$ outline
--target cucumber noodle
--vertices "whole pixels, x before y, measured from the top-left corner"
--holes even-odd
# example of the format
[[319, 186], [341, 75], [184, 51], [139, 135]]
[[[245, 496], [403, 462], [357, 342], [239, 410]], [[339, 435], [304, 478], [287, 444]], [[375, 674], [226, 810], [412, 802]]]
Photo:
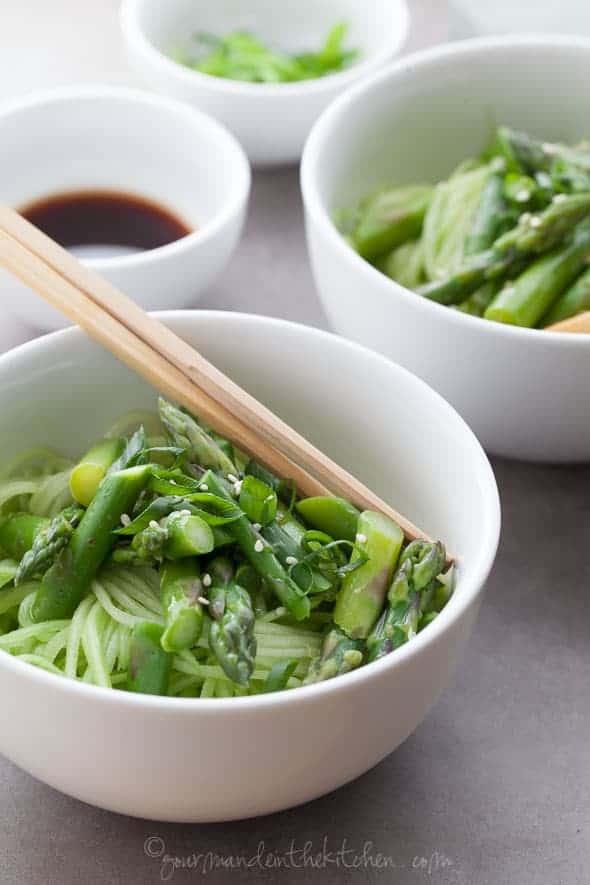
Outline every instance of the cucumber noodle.
[[[128, 568], [121, 566], [107, 566], [100, 573], [70, 619], [32, 623], [29, 607], [39, 586], [39, 581], [30, 581], [17, 587], [10, 586], [18, 564], [10, 559], [0, 560], [0, 652], [9, 653], [23, 661], [50, 672], [102, 687], [125, 688], [129, 663], [131, 631], [141, 620], [163, 625], [158, 573], [152, 568]], [[206, 630], [195, 648], [176, 654], [174, 660], [169, 695], [187, 697], [227, 697], [258, 693], [274, 664], [286, 658], [298, 660], [298, 665], [287, 684], [288, 689], [299, 686], [307, 672], [311, 659], [320, 652], [321, 630], [304, 629], [275, 623], [287, 614], [281, 607], [258, 619], [255, 629], [258, 651], [249, 689], [243, 689], [233, 683], [209, 654]], [[53, 516], [70, 503], [69, 478], [73, 464], [49, 449], [35, 448], [21, 454], [0, 472], [0, 515], [18, 510], [41, 516]]]

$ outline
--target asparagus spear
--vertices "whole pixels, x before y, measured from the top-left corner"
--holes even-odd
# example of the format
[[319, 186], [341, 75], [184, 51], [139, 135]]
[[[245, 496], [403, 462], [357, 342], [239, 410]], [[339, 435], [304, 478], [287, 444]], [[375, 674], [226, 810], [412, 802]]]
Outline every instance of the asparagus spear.
[[496, 149], [508, 161], [512, 171], [522, 171], [532, 175], [539, 172], [554, 173], [556, 161], [575, 168], [583, 172], [590, 173], [590, 155], [586, 145], [573, 147], [558, 143], [542, 142], [525, 133], [505, 127], [500, 127], [497, 134]]
[[463, 302], [456, 307], [463, 312], [476, 316], [482, 317], [485, 311], [495, 296], [498, 294], [499, 288], [496, 282], [488, 282], [478, 289]]
[[506, 203], [503, 190], [504, 182], [503, 176], [498, 172], [493, 172], [484, 187], [479, 205], [472, 223], [472, 229], [465, 243], [464, 256], [477, 254], [490, 248], [496, 239], [502, 226], [506, 209]]
[[569, 196], [563, 195], [561, 200], [555, 199], [547, 209], [537, 215], [523, 215], [516, 227], [501, 236], [489, 250], [473, 257], [455, 274], [441, 281], [435, 281], [420, 288], [418, 292], [428, 298], [443, 304], [457, 304], [464, 300], [489, 280], [497, 279], [510, 273], [514, 275], [522, 269], [523, 261], [527, 261], [557, 246], [590, 212], [590, 193]]
[[235, 474], [237, 469], [232, 461], [221, 447], [197, 422], [195, 418], [162, 398], [159, 398], [159, 415], [174, 445], [184, 449], [189, 462], [196, 463], [205, 468], [217, 469], [226, 474]]
[[374, 261], [374, 266], [388, 277], [406, 288], [414, 289], [421, 285], [425, 282], [424, 253], [422, 239], [407, 242], [380, 257]]
[[[403, 532], [395, 522], [379, 513], [365, 511], [359, 516], [356, 540], [356, 544], [368, 557], [368, 561], [347, 575], [343, 580], [334, 611], [334, 622], [350, 637], [354, 639], [367, 637], [382, 610], [386, 592], [404, 540]], [[353, 551], [352, 560], [358, 555]]]
[[121, 454], [124, 448], [124, 440], [108, 438], [94, 444], [73, 469], [70, 478], [70, 490], [73, 498], [83, 506], [88, 507], [108, 469]]
[[433, 194], [433, 187], [426, 185], [411, 185], [377, 193], [362, 206], [360, 220], [353, 237], [357, 251], [366, 259], [372, 260], [400, 245], [419, 236], [421, 232], [425, 214]]
[[198, 640], [202, 632], [204, 615], [199, 599], [204, 594], [198, 561], [190, 558], [168, 563], [163, 566], [160, 577], [161, 597], [165, 620], [165, 629], [161, 639], [163, 649], [168, 652], [178, 652], [192, 647]]
[[0, 525], [0, 548], [13, 559], [20, 561], [26, 552], [32, 548], [36, 534], [42, 529], [47, 527], [50, 522], [50, 518], [37, 516], [27, 513], [15, 513], [8, 516]]
[[509, 172], [521, 172], [532, 174], [540, 170], [546, 171], [550, 169], [553, 157], [546, 149], [545, 145], [527, 134], [502, 125], [497, 131], [495, 144], [493, 148], [494, 152], [505, 160]]
[[130, 547], [117, 549], [113, 555], [114, 562], [143, 565], [151, 565], [162, 562], [165, 558], [175, 560], [211, 552], [215, 545], [213, 530], [201, 517], [191, 514], [189, 510], [180, 510], [171, 513], [160, 521], [153, 520], [149, 525], [134, 536]]
[[[243, 554], [269, 587], [294, 616], [298, 620], [304, 620], [310, 613], [310, 603], [306, 596], [284, 569], [271, 547], [254, 528], [245, 515], [224, 527], [232, 536]], [[210, 470], [201, 478], [212, 493], [233, 501], [229, 484]]]
[[342, 498], [327, 496], [318, 496], [302, 499], [296, 505], [296, 510], [302, 516], [306, 523], [316, 529], [324, 532], [335, 539], [343, 539], [351, 541], [355, 539], [360, 512], [350, 503]]
[[[566, 319], [582, 311], [590, 309], [590, 269], [586, 269], [578, 278], [555, 302], [541, 321], [541, 326], [548, 326]], [[0, 545], [3, 545], [0, 537]]]
[[240, 507], [251, 521], [263, 525], [271, 523], [275, 518], [277, 510], [277, 495], [273, 488], [261, 480], [248, 474], [242, 481], [239, 502]]
[[70, 541], [76, 526], [80, 521], [84, 511], [76, 506], [70, 506], [55, 517], [46, 525], [40, 528], [35, 534], [31, 548], [23, 556], [15, 576], [15, 586], [36, 575], [44, 574], [52, 564], [60, 552], [66, 548]]
[[373, 661], [389, 653], [406, 642], [417, 633], [422, 610], [422, 602], [421, 595], [431, 587], [444, 567], [445, 551], [443, 545], [419, 540], [411, 543], [402, 553], [390, 588], [387, 595], [388, 605], [367, 640], [368, 660]]
[[231, 579], [232, 569], [228, 560], [222, 559], [210, 565], [210, 575], [213, 580], [209, 593], [209, 610], [212, 620], [209, 630], [209, 646], [226, 675], [236, 683], [243, 686], [247, 685], [254, 669], [256, 650], [256, 640], [254, 636], [254, 628], [255, 618], [251, 600], [247, 591]]
[[147, 448], [148, 442], [146, 431], [142, 423], [135, 431], [128, 440], [124, 440], [123, 448], [120, 454], [112, 464], [108, 468], [108, 473], [118, 472], [141, 463], [145, 463], [145, 459], [144, 450]]
[[590, 253], [590, 227], [581, 226], [572, 242], [539, 258], [511, 284], [504, 287], [487, 308], [484, 315], [485, 319], [531, 328], [537, 325], [561, 293], [580, 273]]
[[69, 545], [61, 554], [44, 576], [32, 608], [33, 621], [37, 622], [71, 617], [73, 613], [110, 550], [114, 541], [113, 531], [120, 523], [121, 515], [131, 510], [138, 496], [149, 479], [149, 467], [139, 466], [105, 476], [97, 492], [73, 534]]
[[133, 629], [130, 647], [128, 690], [144, 694], [167, 695], [172, 665], [172, 655], [164, 650], [161, 643], [164, 630], [160, 625], [150, 622], [140, 622]]
[[321, 653], [318, 658], [311, 662], [304, 684], [310, 684], [329, 679], [348, 672], [360, 666], [363, 661], [364, 641], [360, 639], [351, 639], [338, 627], [332, 626], [324, 640]]

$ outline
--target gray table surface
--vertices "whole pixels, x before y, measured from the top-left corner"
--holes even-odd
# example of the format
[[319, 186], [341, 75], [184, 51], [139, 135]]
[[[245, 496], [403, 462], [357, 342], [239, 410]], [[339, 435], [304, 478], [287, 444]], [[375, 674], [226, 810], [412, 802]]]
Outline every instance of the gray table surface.
[[[171, 868], [152, 855], [162, 850], [186, 863], [197, 857], [197, 868], [175, 871], [173, 881], [363, 882], [432, 883], [459, 885], [583, 885], [590, 880], [590, 727], [588, 631], [588, 566], [579, 553], [589, 549], [588, 468], [545, 467], [495, 461], [504, 514], [503, 539], [477, 628], [454, 682], [419, 729], [396, 752], [369, 773], [331, 795], [283, 814], [237, 823], [200, 826], [156, 824], [99, 811], [61, 795], [0, 758], [0, 884], [29, 885], [116, 883], [140, 885], [165, 879]], [[322, 326], [326, 324], [315, 295], [305, 250], [297, 175], [294, 169], [255, 174], [250, 219], [234, 262], [208, 295], [204, 306], [258, 312]], [[413, 43], [429, 42], [440, 35], [435, 26], [439, 0], [423, 0], [415, 5], [421, 19]], [[264, 872], [254, 864], [248, 872], [229, 868], [256, 856], [261, 844], [283, 867]], [[35, 332], [0, 317], [0, 349], [30, 336]], [[323, 855], [314, 867], [300, 867], [306, 845], [308, 852]], [[349, 869], [356, 856], [359, 869]]]

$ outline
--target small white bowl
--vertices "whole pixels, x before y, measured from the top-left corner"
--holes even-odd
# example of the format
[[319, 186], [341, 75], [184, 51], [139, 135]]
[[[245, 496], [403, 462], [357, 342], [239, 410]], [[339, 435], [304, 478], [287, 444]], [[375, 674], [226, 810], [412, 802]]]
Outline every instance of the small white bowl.
[[[295, 162], [300, 158], [304, 142], [315, 120], [334, 98], [350, 85], [396, 55], [404, 45], [408, 33], [409, 19], [406, 0], [302, 0], [296, 3], [277, 4], [276, 0], [165, 0], [123, 0], [121, 21], [130, 61], [137, 72], [155, 89], [186, 101], [210, 113], [228, 126], [240, 140], [252, 162], [261, 166]], [[347, 44], [362, 51], [359, 60], [344, 71], [316, 80], [284, 84], [253, 84], [222, 79], [197, 72], [173, 61], [168, 55], [176, 49], [188, 47], [193, 33], [203, 31], [223, 36], [236, 29], [249, 30], [271, 45], [294, 51], [318, 48], [332, 26], [340, 21], [349, 23]]]
[[[497, 488], [488, 460], [468, 426], [440, 396], [404, 369], [355, 344], [317, 330], [277, 320], [240, 314], [199, 311], [162, 314], [162, 319], [178, 333], [430, 533], [444, 539], [460, 560], [456, 593], [436, 620], [412, 641], [385, 658], [332, 681], [271, 695], [211, 700], [150, 697], [94, 687], [49, 674], [0, 652], [0, 694], [3, 703], [0, 752], [36, 777], [70, 795], [108, 809], [145, 818], [175, 821], [217, 821], [271, 813], [317, 797], [364, 773], [401, 743], [417, 726], [449, 682], [475, 620], [485, 582], [496, 554], [500, 520]], [[72, 455], [85, 450], [124, 409], [154, 408], [155, 392], [78, 330], [69, 329], [29, 343], [0, 357], [0, 448], [3, 460], [27, 446], [46, 443]]]
[[[141, 91], [117, 87], [85, 86], [35, 94], [0, 106], [0, 140], [2, 155], [0, 174], [0, 200], [18, 208], [45, 196], [87, 190], [121, 191], [152, 199], [185, 222], [194, 232], [168, 245], [134, 254], [83, 259], [146, 309], [193, 306], [227, 263], [239, 239], [246, 213], [250, 184], [249, 162], [233, 136], [215, 120], [181, 103]], [[31, 325], [47, 330], [63, 327], [67, 321], [8, 273], [0, 270], [0, 303]]]
[[434, 303], [393, 282], [359, 257], [340, 234], [332, 220], [336, 208], [355, 205], [360, 198], [386, 182], [436, 181], [446, 177], [461, 160], [478, 154], [491, 139], [495, 125], [505, 123], [545, 139], [574, 142], [590, 134], [590, 41], [567, 38], [518, 37], [468, 41], [412, 55], [347, 92], [321, 117], [308, 140], [302, 163], [302, 183], [309, 249], [320, 297], [335, 330], [395, 359], [432, 385], [458, 409], [491, 453], [521, 459], [554, 462], [590, 460], [590, 336], [524, 329], [485, 321]]

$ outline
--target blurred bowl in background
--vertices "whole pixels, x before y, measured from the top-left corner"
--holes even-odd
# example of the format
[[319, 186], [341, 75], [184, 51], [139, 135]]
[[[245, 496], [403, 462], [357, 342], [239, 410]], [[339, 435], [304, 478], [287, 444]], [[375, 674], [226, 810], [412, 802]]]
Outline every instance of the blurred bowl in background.
[[[300, 157], [305, 140], [314, 122], [331, 101], [353, 83], [391, 59], [404, 45], [409, 30], [409, 16], [406, 0], [302, 0], [296, 3], [278, 3], [274, 0], [168, 0], [124, 0], [121, 15], [122, 30], [132, 66], [152, 88], [185, 101], [213, 115], [235, 133], [254, 165], [273, 165], [297, 162]], [[235, 30], [249, 30], [263, 41], [292, 52], [318, 48], [331, 28], [341, 20], [349, 25], [347, 45], [360, 49], [360, 58], [346, 70], [321, 78], [292, 83], [260, 84], [223, 79], [195, 71], [172, 60], [169, 54], [187, 45], [194, 33], [200, 31], [223, 36]]]
[[590, 41], [576, 38], [524, 37], [483, 39], [456, 43], [412, 55], [356, 86], [332, 105], [314, 127], [306, 146], [302, 164], [302, 186], [311, 261], [322, 305], [336, 331], [387, 355], [427, 381], [458, 409], [490, 453], [520, 459], [553, 462], [589, 461], [590, 457], [590, 335], [576, 335], [519, 328], [485, 320], [439, 305], [399, 285], [362, 259], [340, 234], [332, 218], [336, 209], [356, 206], [361, 198], [387, 183], [401, 184], [443, 180], [463, 159], [478, 155], [490, 141], [496, 125], [507, 124], [547, 140], [575, 143], [590, 134]]

